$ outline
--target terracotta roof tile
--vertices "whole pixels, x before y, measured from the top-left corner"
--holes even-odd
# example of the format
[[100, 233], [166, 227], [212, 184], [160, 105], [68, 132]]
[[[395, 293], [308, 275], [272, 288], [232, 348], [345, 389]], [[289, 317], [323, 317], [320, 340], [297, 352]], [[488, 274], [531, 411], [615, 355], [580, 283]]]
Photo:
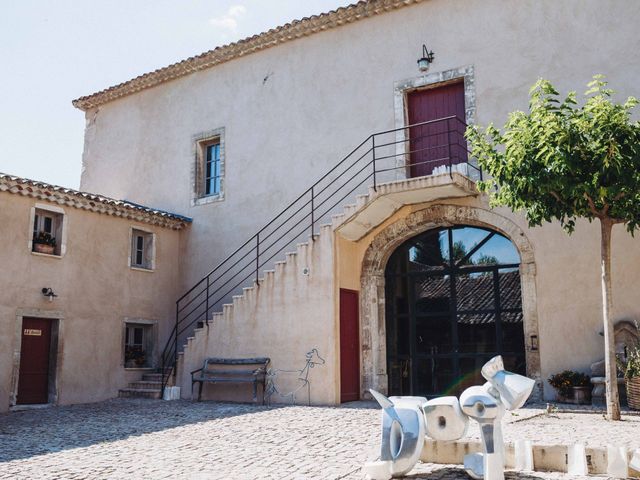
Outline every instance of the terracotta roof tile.
[[84, 192], [68, 188], [6, 174], [0, 172], [0, 192], [4, 191], [10, 193], [17, 194], [72, 207], [131, 219], [142, 222], [178, 230], [191, 223], [192, 219], [188, 217], [141, 205], [125, 200], [119, 200], [92, 193]]

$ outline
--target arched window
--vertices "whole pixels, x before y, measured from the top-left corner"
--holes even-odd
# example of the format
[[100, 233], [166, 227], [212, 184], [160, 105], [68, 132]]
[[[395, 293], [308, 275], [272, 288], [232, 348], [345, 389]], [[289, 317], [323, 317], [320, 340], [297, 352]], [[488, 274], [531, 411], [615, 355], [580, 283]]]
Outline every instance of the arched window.
[[498, 232], [476, 227], [461, 226], [431, 230], [414, 237], [398, 247], [389, 260], [386, 269], [386, 311], [387, 355], [390, 395], [426, 395], [459, 394], [466, 386], [485, 383], [480, 374], [481, 366], [494, 355], [501, 354], [508, 370], [524, 374], [526, 370], [518, 252], [509, 240]]

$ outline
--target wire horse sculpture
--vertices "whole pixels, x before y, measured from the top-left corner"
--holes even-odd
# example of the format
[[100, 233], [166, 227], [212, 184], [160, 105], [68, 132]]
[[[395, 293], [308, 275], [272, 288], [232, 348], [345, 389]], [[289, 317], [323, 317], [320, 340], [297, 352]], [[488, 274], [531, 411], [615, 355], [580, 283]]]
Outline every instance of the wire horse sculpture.
[[[312, 350], [306, 353], [306, 363], [304, 367], [298, 370], [270, 369], [267, 372], [267, 385], [265, 393], [266, 401], [267, 405], [271, 405], [271, 398], [274, 393], [283, 398], [291, 398], [291, 404], [295, 404], [296, 400], [296, 394], [306, 387], [307, 395], [307, 404], [310, 405], [310, 383], [309, 376], [310, 370], [316, 366], [325, 364], [325, 359], [320, 356], [317, 349], [313, 348]], [[278, 377], [281, 373], [290, 374], [297, 374], [298, 386], [290, 392], [286, 393], [282, 393], [277, 386], [277, 381]]]

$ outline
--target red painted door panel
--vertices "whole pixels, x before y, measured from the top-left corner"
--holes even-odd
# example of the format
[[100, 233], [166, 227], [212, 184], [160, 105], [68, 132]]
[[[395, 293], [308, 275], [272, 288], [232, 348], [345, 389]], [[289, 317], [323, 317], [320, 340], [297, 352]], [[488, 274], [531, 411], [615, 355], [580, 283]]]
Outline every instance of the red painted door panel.
[[340, 289], [340, 363], [341, 385], [341, 403], [352, 401], [359, 400], [360, 392], [359, 338], [358, 294], [358, 292], [344, 289]]
[[[412, 92], [408, 94], [408, 120], [410, 125], [425, 122], [432, 122], [425, 125], [410, 128], [409, 134], [410, 140], [410, 172], [412, 178], [432, 174], [433, 170], [439, 166], [459, 163], [467, 161], [466, 143], [464, 138], [465, 124], [464, 84], [459, 82], [444, 86]], [[454, 116], [460, 120], [452, 119], [433, 122], [432, 121]]]
[[24, 317], [22, 325], [22, 333], [17, 404], [39, 404], [48, 402], [49, 361], [51, 337], [51, 320], [38, 318], [28, 318]]

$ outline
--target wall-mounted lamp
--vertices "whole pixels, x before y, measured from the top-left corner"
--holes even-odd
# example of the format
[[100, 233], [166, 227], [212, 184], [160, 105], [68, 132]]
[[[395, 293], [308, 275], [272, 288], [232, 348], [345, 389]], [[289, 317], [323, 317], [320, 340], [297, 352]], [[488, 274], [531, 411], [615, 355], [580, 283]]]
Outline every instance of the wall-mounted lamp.
[[55, 294], [51, 287], [45, 287], [41, 289], [43, 296], [48, 297], [50, 302], [52, 302], [54, 297], [57, 297], [57, 294]]
[[537, 351], [539, 347], [538, 342], [538, 336], [536, 335], [531, 335], [530, 339], [531, 341], [531, 351]]
[[425, 72], [429, 69], [430, 64], [434, 61], [434, 55], [433, 51], [428, 50], [425, 44], [423, 44], [423, 50], [422, 57], [418, 59], [417, 63], [420, 71]]

